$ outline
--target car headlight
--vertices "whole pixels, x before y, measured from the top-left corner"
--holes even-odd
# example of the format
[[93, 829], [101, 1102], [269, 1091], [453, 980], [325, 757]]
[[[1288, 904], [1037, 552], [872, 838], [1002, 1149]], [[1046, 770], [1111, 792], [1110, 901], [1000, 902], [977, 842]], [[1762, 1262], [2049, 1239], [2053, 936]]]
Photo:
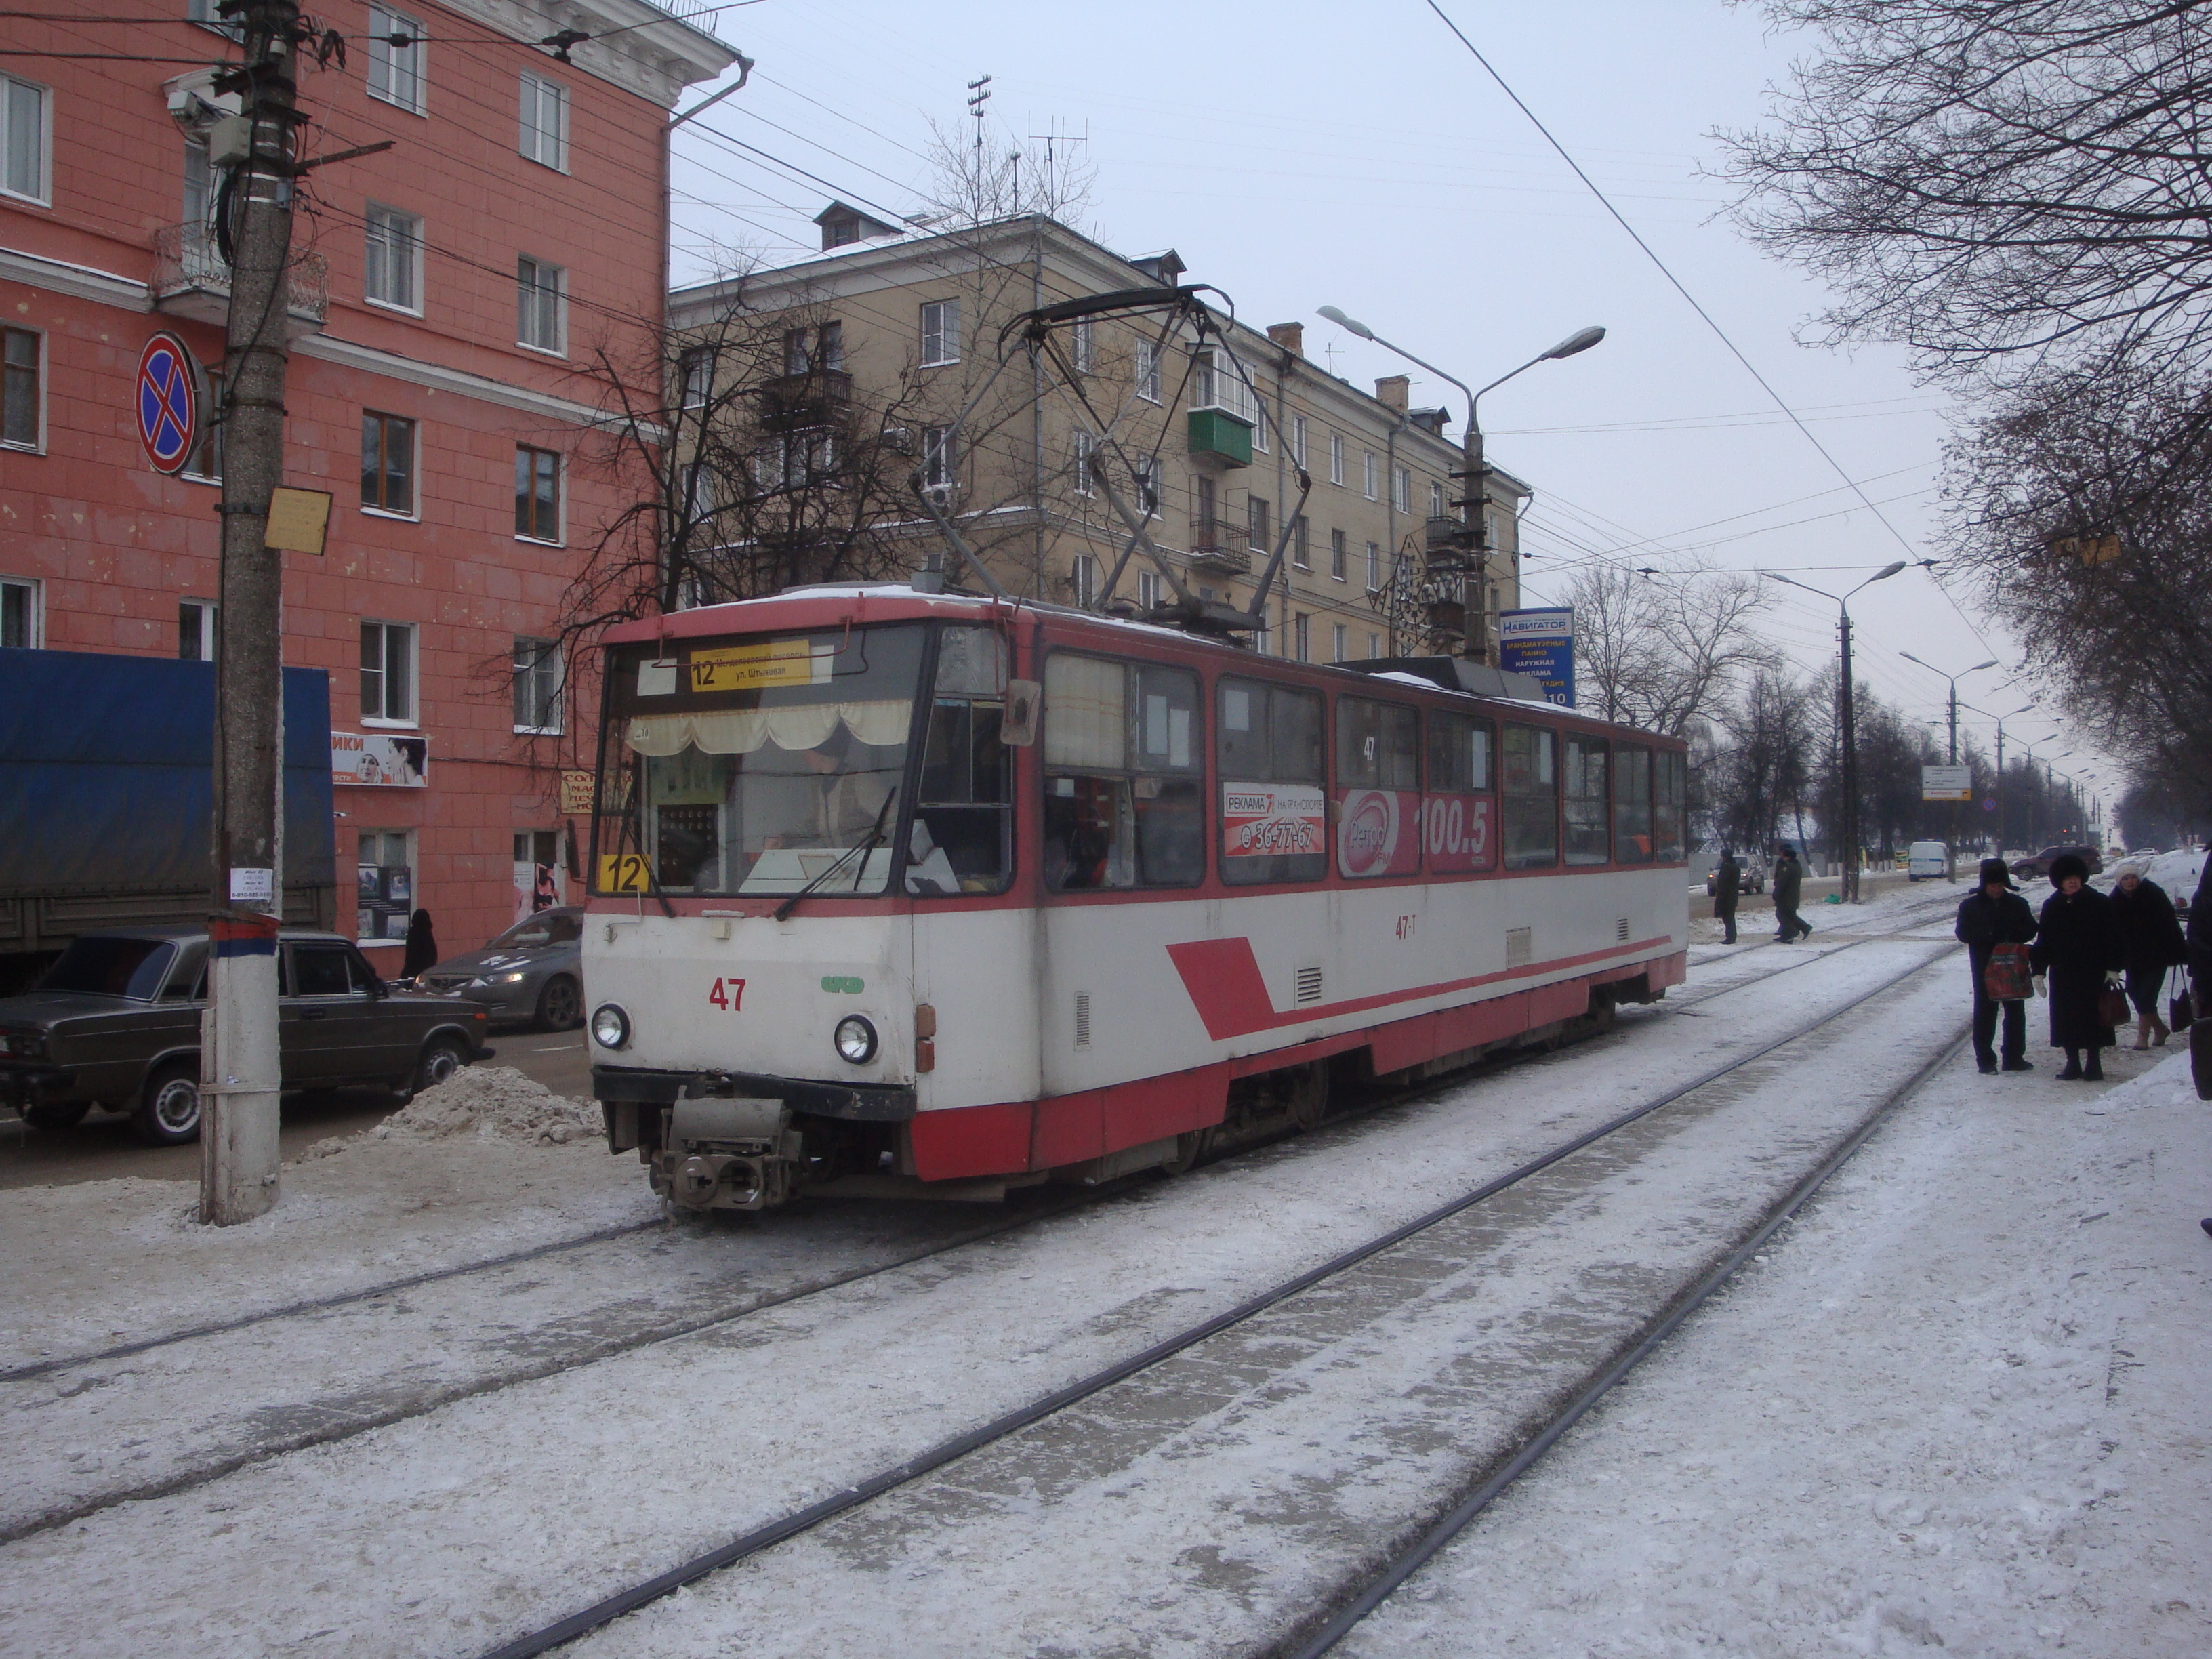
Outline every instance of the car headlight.
[[514, 984], [524, 981], [528, 976], [526, 972], [517, 971], [501, 974], [495, 977], [495, 983]]
[[626, 1046], [631, 1036], [630, 1022], [626, 1012], [618, 1006], [611, 1003], [601, 1006], [592, 1016], [591, 1032], [593, 1041], [602, 1048], [617, 1050]]
[[878, 1045], [878, 1034], [872, 1023], [862, 1015], [848, 1015], [838, 1021], [834, 1030], [833, 1039], [836, 1048], [842, 1059], [854, 1065], [866, 1065], [876, 1056]]

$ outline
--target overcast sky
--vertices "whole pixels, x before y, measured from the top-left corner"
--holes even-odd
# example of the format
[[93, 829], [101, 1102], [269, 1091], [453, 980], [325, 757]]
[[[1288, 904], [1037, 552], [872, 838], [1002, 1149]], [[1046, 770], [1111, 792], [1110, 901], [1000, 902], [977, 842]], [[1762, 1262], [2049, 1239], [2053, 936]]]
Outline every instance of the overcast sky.
[[[1754, 124], [1802, 41], [1767, 35], [1759, 11], [1711, 0], [1555, 0], [1543, 6], [1443, 0], [1455, 20], [1895, 526], [1867, 511], [1421, 0], [1373, 0], [1363, 6], [1133, 0], [1090, 10], [988, 0], [893, 5], [873, 0], [769, 0], [721, 13], [716, 32], [758, 61], [751, 83], [678, 134], [675, 237], [678, 282], [731, 246], [785, 259], [819, 245], [811, 218], [830, 195], [903, 213], [920, 209], [933, 122], [965, 131], [967, 82], [990, 73], [994, 131], [1035, 152], [1050, 132], [1074, 135], [1097, 178], [1079, 228], [1128, 255], [1175, 246], [1194, 279], [1225, 289], [1246, 323], [1304, 320], [1309, 356], [1360, 386], [1409, 367], [1315, 316], [1328, 302], [1478, 386], [1589, 322], [1606, 325], [1608, 339], [1577, 358], [1540, 365], [1482, 401], [1492, 458], [1535, 487], [1524, 531], [1526, 604], [1559, 599], [1577, 564], [1601, 556], [1665, 568], [1702, 556], [1736, 568], [1781, 570], [1838, 593], [1895, 558], [1931, 556], [1945, 406], [1888, 348], [1840, 352], [1797, 343], [1820, 287], [1752, 251], [1723, 217], [1713, 130]], [[1999, 689], [2022, 663], [2002, 630], [1961, 613], [1925, 571], [1911, 569], [1852, 600], [1859, 677], [1917, 718], [1942, 715], [1944, 682], [1898, 656], [1904, 649], [1954, 672], [1996, 654], [2005, 667], [1966, 679], [1960, 696], [1996, 714], [2056, 701], [2029, 683]], [[1776, 583], [1764, 629], [1808, 667], [1833, 659], [1836, 605]], [[2110, 804], [2118, 771], [2062, 724], [2031, 714], [2007, 723], [2008, 745], [2053, 734]], [[1414, 369], [1414, 403], [1462, 404], [1450, 388]]]

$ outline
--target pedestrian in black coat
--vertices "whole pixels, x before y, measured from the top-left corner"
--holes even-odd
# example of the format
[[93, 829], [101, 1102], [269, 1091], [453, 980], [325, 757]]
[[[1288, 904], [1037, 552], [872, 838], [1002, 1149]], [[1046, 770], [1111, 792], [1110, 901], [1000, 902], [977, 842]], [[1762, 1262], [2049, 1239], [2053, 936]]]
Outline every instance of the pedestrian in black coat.
[[2165, 1045], [2170, 1033], [2159, 1012], [2160, 997], [2168, 969], [2188, 961], [2188, 951], [2172, 902], [2160, 886], [2146, 878], [2136, 866], [2122, 866], [2111, 897], [2123, 942], [2127, 992], [2138, 1017], [2137, 1049]]
[[1741, 886], [1741, 872], [1731, 848], [1724, 848], [1717, 875], [1713, 915], [1724, 925], [1724, 944], [1732, 945], [1737, 942], [1735, 920]]
[[426, 909], [418, 908], [412, 914], [405, 937], [401, 976], [404, 980], [412, 980], [435, 964], [439, 953], [433, 930], [431, 914]]
[[2103, 1023], [2098, 1005], [2106, 974], [2124, 966], [2124, 949], [2110, 899], [2087, 884], [2086, 861], [2069, 854], [2054, 860], [2051, 872], [2054, 892], [2043, 908], [2038, 937], [2031, 949], [2031, 963], [2039, 983], [2047, 975], [2051, 1045], [2066, 1050], [2066, 1066], [2057, 1075], [2061, 1080], [2102, 1079], [2100, 1050], [2115, 1045], [2114, 1028]]
[[1778, 922], [1777, 941], [1787, 943], [1809, 936], [1813, 930], [1798, 913], [1803, 871], [1792, 844], [1784, 842], [1771, 877]]
[[2014, 1072], [2033, 1070], [2033, 1063], [2025, 1060], [2025, 1003], [2018, 1000], [1992, 1000], [1987, 993], [1986, 969], [1997, 944], [2029, 944], [2038, 933], [2037, 921], [2026, 900], [2019, 895], [2003, 859], [1993, 858], [1981, 860], [1978, 888], [1961, 902], [1957, 913], [1955, 936], [1969, 948], [1973, 988], [1972, 1041], [1979, 1072], [1987, 1075], [2000, 1070], [1995, 1040], [2001, 1012], [2003, 1024], [2002, 1070]]
[[2197, 888], [2189, 907], [2189, 916], [2185, 936], [2195, 1003], [2194, 1012], [2197, 1018], [2212, 1018], [2212, 844], [2207, 845], [2207, 855]]

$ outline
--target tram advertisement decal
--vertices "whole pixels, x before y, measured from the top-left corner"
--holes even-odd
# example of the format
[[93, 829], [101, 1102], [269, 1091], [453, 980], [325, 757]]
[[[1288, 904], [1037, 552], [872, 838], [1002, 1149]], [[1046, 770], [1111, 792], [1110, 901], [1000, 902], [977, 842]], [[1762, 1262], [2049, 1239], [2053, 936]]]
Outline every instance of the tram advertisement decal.
[[1430, 870], [1441, 873], [1486, 871], [1494, 866], [1493, 798], [1481, 794], [1437, 793], [1429, 795], [1425, 803], [1425, 842]]
[[1224, 784], [1224, 856], [1232, 858], [1314, 853], [1324, 848], [1326, 837], [1324, 794], [1319, 786], [1232, 783]]
[[688, 655], [689, 688], [693, 692], [720, 692], [773, 686], [830, 684], [836, 647], [834, 640], [798, 638], [767, 641], [693, 651]]
[[1357, 788], [1343, 793], [1339, 820], [1338, 859], [1340, 874], [1351, 878], [1419, 873], [1420, 849], [1420, 796], [1418, 792]]

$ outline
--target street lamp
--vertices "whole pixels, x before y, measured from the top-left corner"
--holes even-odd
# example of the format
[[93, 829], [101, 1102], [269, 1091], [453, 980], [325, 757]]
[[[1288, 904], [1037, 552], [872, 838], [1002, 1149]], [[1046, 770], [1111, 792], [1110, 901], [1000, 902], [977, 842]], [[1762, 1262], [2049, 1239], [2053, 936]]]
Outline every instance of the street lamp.
[[2024, 714], [2036, 712], [2034, 703], [2031, 703], [2002, 715], [1997, 715], [1972, 705], [1960, 705], [1994, 720], [1996, 737], [1996, 768], [1998, 810], [1997, 836], [1997, 851], [2003, 851], [2006, 841], [2007, 804], [2005, 793], [2004, 754], [2004, 721]]
[[[1490, 639], [1486, 599], [1487, 594], [1488, 472], [1477, 414], [1479, 397], [1540, 363], [1577, 355], [1599, 343], [1607, 335], [1604, 326], [1588, 326], [1479, 389], [1470, 389], [1466, 383], [1376, 333], [1334, 305], [1322, 305], [1317, 313], [1362, 339], [1374, 343], [1424, 368], [1461, 391], [1469, 404], [1462, 440], [1462, 469], [1458, 476], [1466, 482], [1468, 495], [1457, 505], [1468, 511], [1468, 542], [1474, 564], [1475, 601], [1464, 632], [1464, 655], [1495, 665], [1496, 654]], [[1463, 566], [1459, 572], [1464, 611], [1466, 572]]]
[[[1994, 659], [1954, 674], [1948, 674], [1911, 653], [1900, 650], [1900, 656], [1946, 678], [1948, 685], [1948, 763], [1955, 767], [1958, 763], [1957, 726], [1959, 704], [1956, 689], [1959, 680], [1968, 675], [2000, 665]], [[1948, 839], [1950, 850], [1946, 859], [1955, 857], [1959, 841], [1959, 811], [1955, 798], [1952, 804]]]
[[1778, 572], [1763, 572], [1771, 579], [1832, 599], [1838, 604], [1841, 677], [1838, 691], [1838, 720], [1843, 775], [1842, 835], [1844, 861], [1840, 895], [1844, 902], [1856, 902], [1859, 894], [1859, 850], [1857, 843], [1857, 817], [1855, 717], [1851, 664], [1851, 627], [1847, 599], [1869, 585], [1891, 578], [1907, 568], [1907, 561], [1895, 561], [1842, 595], [1832, 594]]

